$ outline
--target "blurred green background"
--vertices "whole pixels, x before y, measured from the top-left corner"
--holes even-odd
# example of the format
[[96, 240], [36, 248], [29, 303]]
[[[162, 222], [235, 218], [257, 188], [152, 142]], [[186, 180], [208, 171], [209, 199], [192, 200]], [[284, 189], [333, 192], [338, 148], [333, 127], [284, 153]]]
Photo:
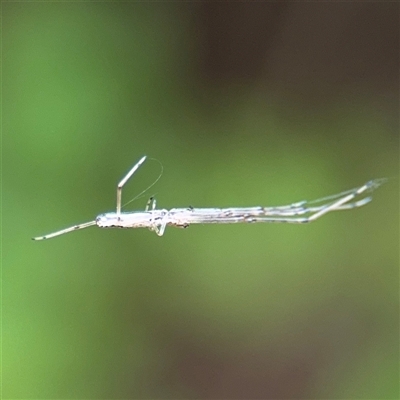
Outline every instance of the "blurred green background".
[[[2, 2], [2, 89], [3, 93], [2, 138], [3, 174], [2, 334], [3, 399], [188, 398], [294, 398], [381, 399], [398, 398], [399, 356], [399, 144], [398, 129], [399, 3], [204, 3]], [[115, 209], [116, 184], [143, 154], [161, 161], [164, 171], [162, 178], [145, 196], [130, 204], [126, 210], [143, 209], [148, 198], [155, 193], [160, 208], [277, 205], [324, 196], [355, 187], [370, 179], [387, 176], [396, 178], [374, 193], [374, 201], [362, 209], [330, 214], [309, 226], [260, 225], [192, 226], [185, 230], [168, 228], [162, 238], [146, 230], [102, 230], [95, 227], [43, 242], [32, 242], [30, 238], [93, 219], [97, 214]], [[160, 164], [150, 159], [142, 166], [123, 193], [126, 202], [151, 184], [160, 174]]]

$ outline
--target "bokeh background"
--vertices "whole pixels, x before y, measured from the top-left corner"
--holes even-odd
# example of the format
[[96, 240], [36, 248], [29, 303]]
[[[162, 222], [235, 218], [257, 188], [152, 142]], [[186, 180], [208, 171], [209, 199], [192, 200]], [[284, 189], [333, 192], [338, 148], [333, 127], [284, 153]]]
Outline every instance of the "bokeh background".
[[[399, 387], [399, 4], [395, 2], [296, 3], [30, 2], [2, 2], [2, 154], [3, 158], [2, 353], [3, 399], [103, 399], [270, 399], [398, 399]], [[260, 225], [192, 226], [185, 230], [168, 228], [162, 238], [146, 230], [102, 230], [95, 227], [43, 242], [33, 242], [29, 238], [92, 219], [99, 213], [115, 210], [115, 185], [143, 154], [162, 162], [163, 177], [141, 198], [130, 204], [125, 210], [143, 209], [148, 198], [155, 194], [160, 208], [277, 205], [324, 196], [355, 187], [374, 177], [394, 177], [374, 194], [374, 202], [361, 209], [328, 215], [311, 225]], [[160, 163], [150, 159], [142, 166], [122, 194], [126, 202], [151, 184], [161, 173]]]

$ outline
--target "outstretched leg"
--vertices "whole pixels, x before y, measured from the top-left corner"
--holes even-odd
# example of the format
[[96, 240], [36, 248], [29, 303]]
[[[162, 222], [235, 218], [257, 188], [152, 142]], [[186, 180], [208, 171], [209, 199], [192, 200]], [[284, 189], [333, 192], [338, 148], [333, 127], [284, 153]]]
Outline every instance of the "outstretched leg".
[[[348, 194], [329, 205], [320, 209], [319, 211], [313, 214], [308, 218], [307, 223], [315, 220], [327, 213], [334, 210], [346, 209], [364, 205], [369, 202], [372, 198], [366, 198], [346, 205], [345, 203], [348, 203], [361, 194], [368, 191], [373, 190], [380, 186], [381, 184], [386, 182], [386, 179], [377, 179], [368, 182], [359, 188], [348, 191], [341, 194]], [[329, 196], [324, 199], [332, 198], [335, 196]]]
[[39, 240], [43, 240], [52, 238], [63, 234], [77, 230], [83, 229], [91, 226], [96, 225], [96, 221], [92, 221], [88, 222], [73, 226], [47, 235], [33, 238], [32, 239], [37, 241]]

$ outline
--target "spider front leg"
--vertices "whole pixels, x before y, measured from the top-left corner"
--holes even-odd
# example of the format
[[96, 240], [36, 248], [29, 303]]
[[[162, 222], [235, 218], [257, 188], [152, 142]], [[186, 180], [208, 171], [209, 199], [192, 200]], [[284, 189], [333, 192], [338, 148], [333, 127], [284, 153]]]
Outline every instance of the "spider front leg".
[[150, 206], [152, 211], [155, 210], [156, 206], [156, 201], [154, 197], [152, 196], [151, 196], [146, 204], [145, 211], [147, 212], [148, 210], [149, 212]]
[[166, 223], [164, 222], [157, 224], [154, 223], [154, 219], [153, 212], [155, 210], [156, 206], [156, 200], [153, 196], [151, 197], [150, 197], [146, 205], [145, 210], [147, 213], [150, 209], [150, 213], [153, 215], [150, 218], [151, 227], [149, 227], [149, 231], [154, 231], [158, 236], [162, 236], [164, 232], [166, 227]]

